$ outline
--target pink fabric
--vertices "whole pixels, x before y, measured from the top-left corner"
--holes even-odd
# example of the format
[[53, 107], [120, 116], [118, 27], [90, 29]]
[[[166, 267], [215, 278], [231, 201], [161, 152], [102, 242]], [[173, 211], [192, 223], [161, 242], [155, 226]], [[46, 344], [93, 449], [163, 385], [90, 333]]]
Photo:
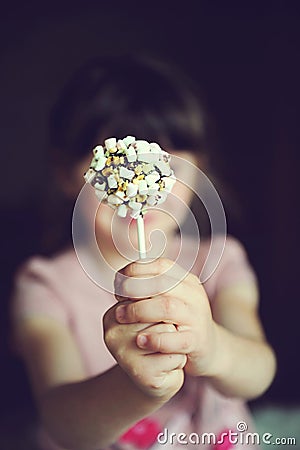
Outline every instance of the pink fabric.
[[[69, 327], [81, 353], [88, 376], [94, 376], [107, 370], [114, 365], [115, 361], [107, 349], [103, 340], [102, 319], [104, 312], [116, 301], [112, 295], [102, 290], [90, 280], [82, 269], [72, 249], [50, 259], [39, 257], [33, 257], [21, 268], [16, 276], [15, 291], [12, 302], [12, 313], [13, 321], [23, 320], [26, 316], [39, 315], [47, 316]], [[236, 424], [243, 420], [251, 427], [251, 419], [245, 406], [241, 401], [224, 397], [213, 389], [205, 380], [198, 378], [186, 377], [183, 388], [170, 402], [149, 418], [153, 431], [153, 424], [160, 429], [167, 427], [169, 433], [214, 432], [217, 436], [225, 429], [236, 429]], [[242, 246], [237, 240], [229, 236], [221, 262], [212, 276], [204, 285], [210, 302], [214, 301], [216, 294], [226, 287], [246, 281], [255, 281], [255, 276]], [[202, 242], [200, 250], [200, 254], [192, 270], [195, 274], [199, 274], [209, 248], [209, 242]], [[40, 448], [46, 450], [56, 450], [60, 448], [51, 441], [44, 431], [41, 431]], [[194, 248], [195, 242], [191, 239], [185, 251], [184, 260], [189, 264], [189, 249]], [[175, 448], [183, 445], [174, 443], [163, 445], [164, 448]], [[119, 442], [117, 446], [125, 448], [127, 443]], [[157, 443], [152, 448], [163, 447]], [[214, 448], [203, 444], [202, 448]], [[255, 448], [247, 445], [248, 450]], [[236, 445], [234, 449], [243, 448]], [[133, 429], [129, 435], [133, 436]]]

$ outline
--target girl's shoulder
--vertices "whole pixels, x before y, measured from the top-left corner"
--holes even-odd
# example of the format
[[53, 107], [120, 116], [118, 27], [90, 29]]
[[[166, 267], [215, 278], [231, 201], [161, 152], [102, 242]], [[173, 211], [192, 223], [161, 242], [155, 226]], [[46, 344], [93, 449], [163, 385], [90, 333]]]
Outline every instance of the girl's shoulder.
[[77, 266], [77, 260], [75, 252], [71, 249], [68, 249], [49, 257], [44, 256], [40, 255], [34, 255], [29, 258], [20, 266], [15, 275], [15, 280], [17, 281], [21, 279], [29, 278], [42, 279], [51, 279], [55, 275], [59, 274], [62, 276], [64, 272], [69, 272], [70, 268], [74, 270]]
[[35, 255], [31, 257], [22, 264], [17, 271], [14, 278], [14, 282], [15, 292], [20, 292], [23, 298], [27, 295], [37, 294], [39, 290], [43, 290], [43, 295], [46, 290], [62, 300], [66, 297], [66, 293], [77, 296], [77, 293], [88, 290], [93, 289], [89, 280], [83, 270], [77, 258], [75, 251], [71, 247], [49, 257], [39, 255]]
[[94, 299], [99, 292], [94, 292], [94, 286], [89, 281], [85, 275], [77, 259], [75, 252], [71, 249], [62, 252], [51, 257], [46, 257], [38, 255], [33, 256], [23, 263], [16, 273], [14, 280], [14, 286], [11, 301], [11, 311], [14, 319], [35, 314], [40, 314], [50, 316], [66, 323], [71, 314], [73, 314], [82, 302], [85, 297]]
[[187, 236], [182, 240], [181, 245], [182, 254], [178, 261], [188, 270], [197, 275], [204, 286], [210, 298], [214, 297], [218, 289], [234, 284], [248, 282], [256, 282], [256, 275], [250, 262], [244, 245], [236, 238], [230, 235], [225, 236], [221, 235], [215, 235], [213, 239], [209, 238], [200, 240], [191, 236]]

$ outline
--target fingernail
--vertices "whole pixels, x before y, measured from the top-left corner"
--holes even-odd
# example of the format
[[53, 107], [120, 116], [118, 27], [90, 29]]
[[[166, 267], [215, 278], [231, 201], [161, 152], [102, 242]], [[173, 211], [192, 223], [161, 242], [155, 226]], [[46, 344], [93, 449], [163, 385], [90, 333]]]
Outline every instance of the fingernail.
[[126, 312], [126, 306], [124, 305], [119, 306], [116, 310], [116, 320], [120, 322], [124, 321]]
[[143, 335], [138, 335], [137, 339], [137, 343], [140, 348], [145, 348], [147, 345], [148, 338], [147, 335], [145, 335], [141, 334]]

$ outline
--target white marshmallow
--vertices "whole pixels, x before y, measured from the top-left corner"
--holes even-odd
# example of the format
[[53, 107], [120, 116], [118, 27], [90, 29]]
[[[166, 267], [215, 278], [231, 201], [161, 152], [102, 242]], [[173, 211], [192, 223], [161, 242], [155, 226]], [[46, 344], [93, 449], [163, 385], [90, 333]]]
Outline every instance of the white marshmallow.
[[148, 190], [148, 186], [146, 181], [144, 180], [139, 180], [138, 185], [138, 191], [140, 195], [144, 195], [147, 194]]
[[163, 176], [169, 176], [171, 174], [171, 170], [169, 164], [164, 161], [157, 161], [155, 164], [155, 165], [159, 170]]
[[140, 153], [146, 153], [150, 152], [150, 144], [145, 140], [136, 140], [136, 146], [138, 155]]
[[135, 174], [134, 171], [130, 170], [125, 167], [121, 166], [119, 169], [119, 174], [121, 178], [124, 178], [130, 180], [134, 177]]
[[129, 183], [126, 189], [126, 193], [127, 197], [133, 197], [137, 195], [138, 189], [138, 185], [133, 183]]
[[158, 152], [159, 154], [162, 150], [160, 146], [158, 146], [160, 145], [154, 142], [151, 142], [150, 145], [151, 151]]
[[156, 195], [150, 195], [147, 199], [147, 204], [150, 206], [155, 206], [157, 203]]
[[167, 196], [168, 195], [166, 191], [160, 191], [156, 194], [157, 200], [157, 205], [161, 204], [162, 203], [166, 200]]
[[164, 183], [165, 187], [165, 191], [169, 193], [172, 189], [174, 185], [176, 182], [176, 177], [173, 175], [169, 177], [163, 177], [162, 180]]
[[93, 154], [98, 157], [99, 156], [104, 156], [104, 150], [102, 145], [97, 145], [93, 150]]
[[121, 199], [122, 199], [123, 202], [125, 195], [126, 194], [122, 191], [118, 191], [118, 189], [115, 193], [115, 195]]
[[124, 203], [118, 206], [118, 210], [117, 213], [119, 217], [124, 217], [122, 218], [126, 217], [127, 213], [127, 207]]
[[117, 148], [120, 150], [126, 150], [127, 147], [125, 143], [122, 139], [119, 139], [117, 142]]
[[114, 149], [116, 146], [116, 138], [112, 137], [113, 138], [109, 138], [104, 141], [106, 149], [109, 150]]
[[84, 175], [84, 178], [87, 183], [91, 183], [91, 182], [93, 179], [96, 173], [93, 169], [89, 169]]
[[149, 186], [153, 184], [160, 179], [160, 176], [158, 172], [157, 171], [153, 171], [153, 172], [146, 176], [145, 179], [148, 185]]
[[131, 135], [127, 136], [124, 138], [123, 139], [124, 142], [127, 147], [129, 147], [134, 141], [135, 143], [136, 138], [133, 136], [129, 136]]
[[143, 151], [145, 152], [138, 152], [137, 155], [137, 159], [142, 162], [149, 163], [157, 163], [155, 162], [159, 161], [159, 154], [152, 152], [147, 152]]
[[104, 191], [106, 187], [106, 183], [105, 182], [101, 183], [97, 182], [94, 185], [95, 189], [98, 190]]
[[153, 195], [157, 193], [159, 189], [159, 185], [156, 183], [154, 184], [150, 186], [149, 186], [148, 190], [148, 194], [149, 196]]
[[141, 209], [142, 205], [141, 203], [134, 201], [130, 201], [128, 204], [128, 206], [132, 209], [136, 211], [139, 211]]
[[110, 205], [119, 205], [123, 203], [123, 200], [117, 196], [113, 194], [109, 194], [111, 195], [108, 195], [107, 200]]
[[115, 175], [111, 174], [113, 175], [110, 175], [107, 179], [108, 184], [109, 188], [116, 188], [118, 185], [117, 181], [115, 177]]
[[128, 162], [132, 162], [136, 161], [137, 157], [135, 149], [131, 146], [125, 150], [125, 153], [127, 157]]
[[100, 156], [97, 162], [96, 163], [95, 170], [98, 171], [102, 170], [105, 167], [106, 159], [104, 156]]
[[144, 174], [149, 174], [152, 170], [153, 172], [154, 168], [153, 164], [149, 163], [146, 163], [142, 165], [142, 167]]

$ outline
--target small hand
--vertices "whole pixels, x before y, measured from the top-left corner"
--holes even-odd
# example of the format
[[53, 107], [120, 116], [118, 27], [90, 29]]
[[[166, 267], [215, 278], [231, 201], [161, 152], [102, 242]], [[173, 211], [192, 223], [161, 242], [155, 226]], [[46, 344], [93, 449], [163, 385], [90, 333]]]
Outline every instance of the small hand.
[[[131, 263], [120, 271], [123, 280], [118, 279], [118, 288], [121, 295], [117, 298], [122, 304], [115, 309], [116, 319], [120, 324], [163, 323], [175, 324], [177, 333], [171, 333], [151, 328], [144, 330], [137, 331], [136, 342], [139, 348], [152, 352], [159, 352], [163, 354], [178, 354], [187, 355], [186, 372], [192, 375], [213, 375], [216, 363], [215, 358], [216, 351], [215, 338], [215, 324], [213, 320], [208, 299], [204, 289], [196, 276], [190, 273], [184, 275], [184, 271], [172, 261], [162, 258], [150, 263]], [[124, 301], [124, 299], [130, 299], [130, 302]]]
[[107, 311], [104, 317], [104, 336], [105, 342], [109, 350], [120, 366], [129, 376], [140, 390], [153, 397], [159, 397], [165, 401], [169, 400], [182, 386], [184, 379], [184, 375], [183, 368], [186, 363], [186, 356], [182, 354], [166, 354], [156, 353], [151, 350], [138, 347], [136, 341], [137, 335], [140, 331], [144, 331], [158, 333], [163, 332], [167, 333], [176, 332], [176, 328], [171, 324], [157, 324], [153, 325], [145, 323], [121, 324], [115, 320], [115, 313], [117, 305], [115, 305]]

